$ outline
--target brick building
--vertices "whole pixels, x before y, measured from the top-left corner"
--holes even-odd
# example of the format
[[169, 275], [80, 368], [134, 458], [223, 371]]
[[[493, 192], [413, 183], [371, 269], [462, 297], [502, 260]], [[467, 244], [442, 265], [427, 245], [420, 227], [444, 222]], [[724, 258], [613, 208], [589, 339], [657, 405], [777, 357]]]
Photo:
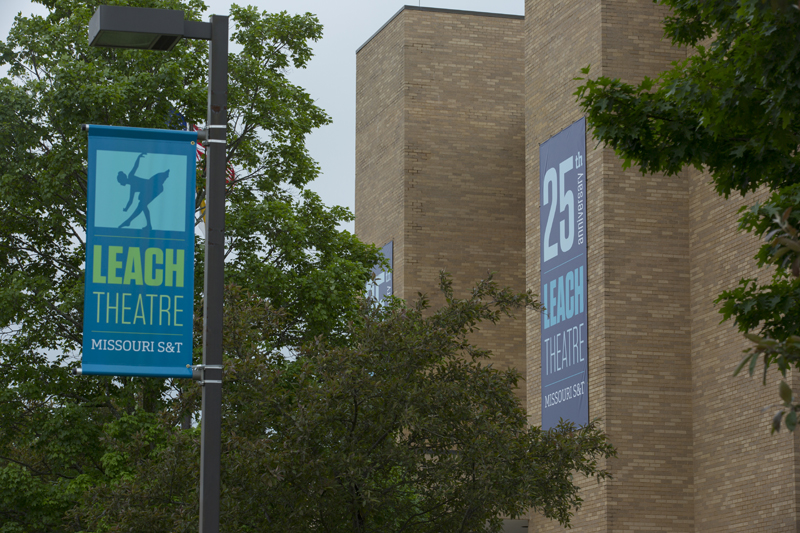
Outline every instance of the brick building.
[[[591, 479], [583, 484], [584, 507], [573, 518], [574, 532], [779, 532], [800, 530], [800, 454], [793, 435], [769, 435], [767, 406], [773, 402], [777, 387], [731, 375], [747, 344], [729, 324], [720, 325], [713, 298], [744, 276], [753, 276], [756, 241], [735, 231], [738, 207], [746, 201], [718, 199], [707, 176], [692, 169], [670, 178], [625, 170], [611, 149], [596, 146], [589, 136], [586, 141], [586, 182], [588, 334], [588, 404], [590, 417], [600, 417], [619, 455], [607, 465], [615, 478], [600, 484]], [[503, 284], [540, 293], [540, 145], [582, 117], [573, 95], [581, 68], [592, 64], [591, 76], [617, 77], [631, 83], [654, 75], [689, 53], [662, 39], [665, 10], [650, 0], [526, 1], [526, 17], [405, 6], [357, 52], [356, 234], [368, 243], [393, 243], [394, 294], [412, 300], [419, 291], [436, 296], [439, 269], [449, 270], [463, 292], [490, 269]], [[500, 364], [518, 368], [527, 378], [520, 393], [533, 425], [542, 423], [541, 316], [536, 312], [482, 332], [479, 342], [493, 350]], [[559, 525], [532, 514], [528, 531], [558, 531]]]

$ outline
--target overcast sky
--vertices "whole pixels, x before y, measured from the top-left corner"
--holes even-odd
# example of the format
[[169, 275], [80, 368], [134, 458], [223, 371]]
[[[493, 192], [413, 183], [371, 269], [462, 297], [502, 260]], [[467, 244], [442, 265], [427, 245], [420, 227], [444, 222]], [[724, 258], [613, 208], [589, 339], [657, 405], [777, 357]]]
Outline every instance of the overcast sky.
[[[310, 12], [317, 15], [324, 27], [323, 39], [314, 45], [315, 55], [307, 69], [290, 73], [293, 82], [305, 88], [322, 108], [332, 117], [334, 123], [314, 132], [307, 142], [312, 155], [321, 165], [322, 175], [312, 186], [328, 205], [342, 205], [354, 210], [356, 60], [355, 51], [405, 5], [524, 15], [524, 0], [419, 0], [415, 1], [375, 0], [238, 0], [239, 5], [253, 4], [263, 11], [287, 11], [292, 14]], [[5, 39], [17, 13], [22, 12], [24, 16], [31, 13], [46, 14], [46, 9], [27, 0], [0, 0], [0, 39]], [[205, 0], [210, 7], [208, 14], [227, 14], [231, 0]], [[343, 227], [352, 231], [354, 227], [350, 224]]]

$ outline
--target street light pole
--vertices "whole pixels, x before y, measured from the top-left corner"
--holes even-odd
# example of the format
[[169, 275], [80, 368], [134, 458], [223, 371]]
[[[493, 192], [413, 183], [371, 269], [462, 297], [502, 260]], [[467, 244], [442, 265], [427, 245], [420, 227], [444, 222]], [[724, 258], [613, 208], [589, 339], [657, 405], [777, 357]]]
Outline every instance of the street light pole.
[[210, 23], [184, 20], [184, 11], [173, 10], [104, 5], [98, 7], [89, 24], [89, 44], [95, 46], [170, 51], [181, 38], [209, 40], [209, 60], [208, 101], [206, 140], [206, 194], [205, 211], [206, 233], [204, 297], [203, 363], [192, 371], [203, 387], [202, 406], [200, 484], [200, 533], [219, 533], [220, 515], [221, 409], [222, 375], [223, 365], [222, 346], [224, 282], [224, 232], [225, 222], [227, 101], [228, 83], [228, 16], [212, 15]]
[[228, 16], [212, 15], [211, 20], [211, 37], [209, 51], [209, 80], [207, 122], [206, 175], [206, 233], [204, 299], [203, 368], [200, 488], [200, 533], [219, 533], [220, 505], [221, 417], [223, 302], [224, 272], [224, 232], [225, 216], [226, 160], [228, 29]]

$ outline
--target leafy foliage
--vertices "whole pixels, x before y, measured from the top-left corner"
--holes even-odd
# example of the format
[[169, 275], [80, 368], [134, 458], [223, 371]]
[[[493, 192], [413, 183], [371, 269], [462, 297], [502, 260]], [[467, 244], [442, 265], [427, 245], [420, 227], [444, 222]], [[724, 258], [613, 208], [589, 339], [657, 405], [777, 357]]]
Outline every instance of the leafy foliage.
[[[754, 345], [736, 372], [746, 368], [753, 374], [761, 357], [765, 381], [768, 368], [775, 364], [784, 377], [791, 368], [800, 368], [800, 242], [798, 235], [800, 189], [800, 60], [797, 37], [800, 33], [800, 10], [795, 2], [784, 0], [657, 0], [672, 9], [665, 22], [665, 35], [676, 45], [692, 48], [689, 57], [653, 79], [646, 78], [636, 86], [611, 78], [584, 79], [576, 94], [594, 130], [595, 138], [613, 147], [627, 166], [636, 164], [643, 173], [662, 172], [672, 176], [689, 165], [711, 174], [717, 193], [726, 197], [735, 192], [743, 194], [765, 187], [774, 192], [767, 202], [743, 209], [739, 229], [766, 239], [755, 258], [758, 266], [775, 268], [771, 282], [760, 285], [756, 279], [743, 279], [738, 287], [723, 292], [717, 300], [725, 320], [732, 320]], [[795, 430], [798, 405], [784, 381], [779, 392], [784, 406], [773, 421], [773, 430], [779, 430], [784, 414], [787, 429]]]
[[[236, 313], [226, 312], [224, 412], [222, 518], [226, 531], [425, 532], [500, 531], [500, 516], [519, 516], [531, 507], [566, 525], [581, 500], [573, 480], [573, 472], [603, 478], [608, 475], [597, 463], [615, 453], [595, 423], [579, 429], [565, 422], [551, 432], [530, 426], [514, 392], [520, 376], [515, 370], [502, 371], [492, 368], [489, 352], [470, 345], [469, 336], [484, 321], [495, 322], [513, 310], [539, 306], [528, 295], [500, 289], [491, 278], [478, 283], [469, 299], [454, 299], [448, 276], [441, 279], [447, 305], [431, 313], [424, 297], [410, 308], [398, 300], [384, 309], [363, 301], [360, 317], [351, 324], [351, 340], [346, 347], [319, 338], [305, 347], [300, 358], [290, 363], [267, 349], [268, 340], [286, 318], [262, 301], [232, 287], [227, 305], [236, 306]], [[143, 462], [134, 461], [136, 476], [119, 476], [93, 489], [86, 505], [73, 516], [90, 531], [195, 531], [197, 430], [179, 430], [174, 422], [165, 421], [164, 430], [170, 434], [167, 446], [157, 446]], [[141, 447], [135, 439], [120, 455], [136, 457]], [[196, 402], [195, 390], [184, 401]]]
[[[62, 531], [61, 520], [87, 487], [126, 476], [126, 464], [139, 459], [114, 454], [120, 443], [141, 438], [148, 448], [159, 449], [165, 437], [148, 433], [162, 419], [142, 416], [139, 411], [184, 420], [192, 411], [180, 411], [172, 399], [186, 394], [186, 383], [136, 378], [109, 379], [70, 375], [82, 340], [87, 141], [79, 126], [84, 123], [134, 127], [179, 128], [186, 122], [203, 125], [207, 100], [207, 42], [183, 40], [170, 52], [93, 48], [87, 45], [88, 20], [101, 2], [185, 10], [186, 18], [199, 20], [205, 8], [202, 0], [40, 0], [51, 11], [48, 16], [17, 17], [6, 41], [0, 43], [0, 63], [9, 66], [9, 77], [0, 79], [0, 248], [0, 450], [0, 531]], [[320, 171], [304, 146], [305, 135], [330, 120], [303, 90], [287, 80], [288, 69], [305, 67], [312, 55], [310, 44], [320, 38], [322, 29], [314, 15], [271, 14], [233, 5], [231, 9], [232, 39], [244, 49], [229, 56], [228, 165], [236, 170], [227, 190], [226, 277], [285, 310], [285, 319], [272, 340], [272, 348], [297, 346], [323, 332], [341, 340], [348, 319], [357, 314], [357, 301], [379, 252], [336, 227], [353, 216], [344, 207], [327, 208], [306, 186]], [[203, 249], [197, 242], [195, 309], [202, 309]], [[205, 182], [202, 163], [198, 178], [198, 221]]]
[[[736, 370], [736, 374], [746, 367], [752, 377], [761, 357], [763, 364], [763, 380], [766, 384], [767, 369], [775, 364], [784, 378], [791, 367], [800, 368], [800, 235], [797, 230], [798, 220], [793, 208], [800, 203], [800, 186], [793, 185], [774, 193], [768, 201], [745, 210], [740, 220], [740, 229], [754, 233], [766, 240], [755, 257], [759, 266], [772, 266], [776, 270], [769, 285], [760, 286], [755, 279], [742, 279], [738, 288], [723, 292], [716, 302], [722, 303], [721, 312], [726, 320], [731, 319], [754, 345]], [[772, 431], [779, 431], [783, 420], [788, 430], [794, 431], [800, 406], [788, 385], [782, 380], [779, 391], [783, 406], [773, 418]]]
[[613, 147], [629, 167], [634, 161], [643, 173], [662, 172], [672, 176], [688, 165], [711, 172], [717, 192], [727, 197], [734, 191], [745, 193], [764, 185], [775, 189], [800, 182], [800, 157], [797, 152], [800, 126], [796, 118], [800, 105], [800, 60], [795, 42], [800, 22], [800, 11], [789, 6], [779, 8], [761, 0], [659, 0], [659, 4], [670, 6], [673, 14], [665, 20], [665, 34], [675, 45], [691, 47], [693, 54], [653, 79], [646, 78], [636, 86], [606, 77], [586, 79], [576, 94], [594, 129], [594, 137]]

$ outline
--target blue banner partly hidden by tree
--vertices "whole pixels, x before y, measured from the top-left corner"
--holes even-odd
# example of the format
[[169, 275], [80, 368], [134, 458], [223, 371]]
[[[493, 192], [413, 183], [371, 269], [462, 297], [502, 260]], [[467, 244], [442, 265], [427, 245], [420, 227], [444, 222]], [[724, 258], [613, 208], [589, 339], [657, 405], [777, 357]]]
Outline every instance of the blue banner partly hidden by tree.
[[393, 266], [393, 240], [382, 247], [381, 254], [389, 261], [389, 268], [387, 271], [384, 266], [378, 265], [374, 266], [372, 270], [373, 278], [367, 283], [367, 297], [374, 299], [378, 304], [383, 305], [385, 297], [393, 295], [393, 276], [392, 272]]
[[193, 132], [89, 125], [89, 139], [86, 267], [82, 374], [130, 376], [191, 377], [193, 302], [194, 221], [197, 133]]

